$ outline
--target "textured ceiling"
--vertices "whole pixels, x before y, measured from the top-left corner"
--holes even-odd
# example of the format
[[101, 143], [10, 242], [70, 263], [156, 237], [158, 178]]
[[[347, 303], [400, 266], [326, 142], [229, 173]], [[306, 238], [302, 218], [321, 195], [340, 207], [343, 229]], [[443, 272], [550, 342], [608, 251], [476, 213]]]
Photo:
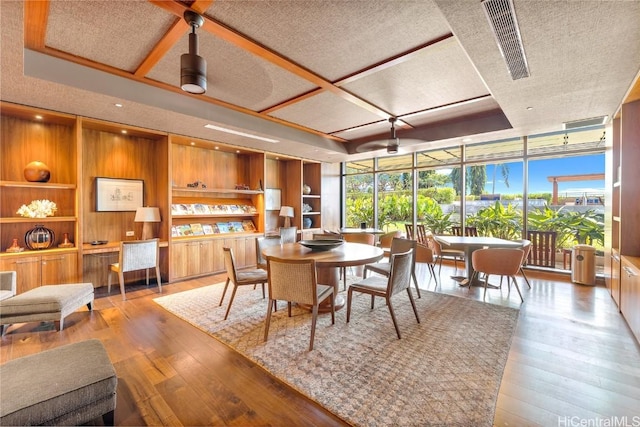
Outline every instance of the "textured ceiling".
[[[454, 0], [288, 0], [266, 1], [245, 0], [149, 1], [21, 1], [1, 0], [0, 5], [1, 27], [1, 53], [0, 96], [2, 100], [285, 154], [326, 161], [357, 159], [385, 153], [383, 141], [389, 136], [388, 117], [397, 117], [402, 152], [459, 144], [464, 136], [476, 142], [561, 130], [563, 122], [614, 114], [640, 69], [640, 1], [547, 1], [513, 0], [531, 77], [512, 81], [489, 26], [480, 1]], [[204, 96], [188, 95], [179, 90], [180, 55], [188, 51], [188, 26], [181, 17], [187, 6], [205, 15], [205, 27], [197, 30], [201, 54], [208, 62], [208, 90]], [[207, 122], [280, 141], [274, 144], [203, 128]]]

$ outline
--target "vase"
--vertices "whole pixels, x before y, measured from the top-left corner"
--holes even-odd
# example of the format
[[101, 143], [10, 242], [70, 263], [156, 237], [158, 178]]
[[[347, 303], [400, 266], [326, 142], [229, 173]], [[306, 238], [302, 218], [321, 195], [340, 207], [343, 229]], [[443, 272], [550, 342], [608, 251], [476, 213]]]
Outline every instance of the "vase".
[[303, 186], [303, 193], [304, 195], [308, 195], [311, 194], [311, 187], [309, 185], [305, 184]]
[[14, 253], [21, 252], [25, 249], [18, 245], [18, 240], [17, 238], [13, 238], [12, 241], [12, 245], [8, 248], [7, 248], [6, 252], [10, 253]]
[[52, 246], [54, 242], [55, 238], [55, 234], [52, 230], [47, 228], [42, 225], [36, 225], [33, 229], [29, 230], [25, 235], [25, 244], [29, 249], [34, 250], [46, 249]]
[[69, 248], [74, 246], [73, 242], [70, 241], [69, 237], [69, 233], [63, 233], [63, 236], [62, 241], [58, 246], [58, 247], [63, 248]]
[[303, 220], [303, 228], [307, 229], [312, 227], [312, 222], [311, 218], [307, 217], [306, 216]]
[[30, 182], [48, 182], [50, 178], [50, 170], [47, 165], [42, 162], [38, 161], [34, 161], [27, 164], [24, 169], [23, 173], [26, 180]]

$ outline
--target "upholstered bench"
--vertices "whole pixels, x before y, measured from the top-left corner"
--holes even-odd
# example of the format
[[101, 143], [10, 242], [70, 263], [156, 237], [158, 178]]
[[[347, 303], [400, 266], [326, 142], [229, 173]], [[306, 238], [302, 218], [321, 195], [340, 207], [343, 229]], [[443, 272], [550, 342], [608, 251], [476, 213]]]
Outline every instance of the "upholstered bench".
[[83, 425], [101, 416], [105, 425], [114, 425], [114, 412], [116, 404], [117, 377], [114, 368], [102, 343], [96, 338], [56, 348], [9, 361], [0, 366], [0, 425], [22, 426], [29, 425]]
[[91, 283], [51, 285], [41, 286], [7, 299], [0, 301], [0, 329], [3, 336], [9, 324], [41, 321], [54, 321], [59, 332], [63, 329], [65, 317], [85, 305], [91, 310], [94, 297], [94, 289]]

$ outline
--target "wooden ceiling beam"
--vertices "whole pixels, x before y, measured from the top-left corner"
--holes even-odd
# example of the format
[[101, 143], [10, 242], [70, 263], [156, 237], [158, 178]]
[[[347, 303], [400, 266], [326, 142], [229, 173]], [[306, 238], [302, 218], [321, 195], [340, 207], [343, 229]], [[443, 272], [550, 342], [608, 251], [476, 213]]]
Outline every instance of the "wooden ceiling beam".
[[49, 0], [43, 0], [41, 1], [28, 1], [24, 2], [24, 43], [25, 47], [35, 50], [40, 50], [45, 48], [45, 40], [46, 30], [49, 13]]

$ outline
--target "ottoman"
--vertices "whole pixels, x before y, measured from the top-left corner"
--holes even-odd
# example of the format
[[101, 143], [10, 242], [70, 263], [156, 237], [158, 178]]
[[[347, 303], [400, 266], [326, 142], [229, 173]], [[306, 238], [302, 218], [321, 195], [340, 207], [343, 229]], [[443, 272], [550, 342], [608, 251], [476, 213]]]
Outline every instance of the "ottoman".
[[116, 400], [117, 376], [113, 366], [102, 343], [95, 338], [12, 360], [0, 366], [0, 388], [2, 392], [0, 399], [0, 425], [22, 426], [27, 425], [83, 425], [101, 416], [105, 425], [113, 425]]
[[6, 331], [8, 325], [15, 323], [22, 323], [40, 321], [55, 321], [57, 330], [62, 331], [65, 317], [86, 304], [91, 311], [94, 298], [94, 289], [91, 283], [48, 285], [39, 287], [7, 299], [0, 301], [0, 327], [2, 336]]

